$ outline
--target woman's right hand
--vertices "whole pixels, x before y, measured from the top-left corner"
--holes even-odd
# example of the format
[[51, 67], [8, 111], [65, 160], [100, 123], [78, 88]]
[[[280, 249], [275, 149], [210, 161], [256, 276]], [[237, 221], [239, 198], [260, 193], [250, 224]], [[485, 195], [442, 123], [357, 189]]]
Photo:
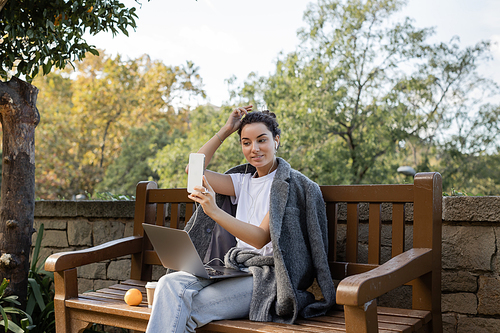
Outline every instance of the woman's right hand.
[[239, 107], [235, 108], [231, 113], [225, 125], [226, 129], [228, 132], [228, 136], [236, 131], [237, 131], [241, 124], [241, 120], [243, 116], [250, 112], [253, 106], [254, 105], [247, 105], [249, 106]]

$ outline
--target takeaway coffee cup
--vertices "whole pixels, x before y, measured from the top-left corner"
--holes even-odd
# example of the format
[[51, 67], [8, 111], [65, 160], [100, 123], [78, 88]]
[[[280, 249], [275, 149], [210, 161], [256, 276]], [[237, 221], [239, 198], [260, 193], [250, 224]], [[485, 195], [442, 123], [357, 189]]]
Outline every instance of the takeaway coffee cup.
[[152, 308], [153, 304], [154, 294], [157, 283], [158, 282], [147, 282], [146, 286], [145, 286], [147, 294], [148, 308]]

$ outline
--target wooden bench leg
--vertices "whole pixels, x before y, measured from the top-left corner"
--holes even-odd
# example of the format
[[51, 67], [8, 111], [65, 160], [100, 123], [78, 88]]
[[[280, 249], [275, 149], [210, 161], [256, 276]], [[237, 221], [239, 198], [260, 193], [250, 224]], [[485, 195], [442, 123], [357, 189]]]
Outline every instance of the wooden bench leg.
[[377, 309], [376, 300], [367, 303], [362, 306], [352, 306], [344, 305], [345, 320], [346, 328], [346, 333], [378, 333], [378, 328]]
[[69, 313], [69, 309], [66, 308], [65, 304], [65, 300], [74, 297], [78, 297], [78, 292], [77, 269], [72, 269], [60, 272], [54, 272], [55, 293], [54, 298], [54, 304], [56, 324], [56, 333], [73, 333], [81, 332], [91, 324], [89, 323], [78, 320], [71, 319]]
[[75, 319], [70, 319], [71, 323], [71, 331], [69, 332], [77, 333], [81, 333], [93, 324], [90, 323]]

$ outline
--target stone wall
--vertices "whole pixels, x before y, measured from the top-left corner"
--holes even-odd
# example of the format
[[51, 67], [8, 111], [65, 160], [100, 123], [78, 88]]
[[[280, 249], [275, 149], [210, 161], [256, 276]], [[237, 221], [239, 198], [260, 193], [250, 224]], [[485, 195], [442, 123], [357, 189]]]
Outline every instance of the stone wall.
[[[442, 307], [445, 332], [476, 332], [500, 332], [500, 257], [498, 253], [498, 240], [500, 236], [500, 197], [443, 197], [442, 284]], [[97, 201], [38, 201], [35, 208], [35, 230], [44, 222], [45, 231], [42, 254], [43, 258], [53, 253], [87, 248], [113, 240], [132, 235], [134, 210], [134, 202], [128, 201], [103, 202]], [[115, 260], [88, 265], [78, 269], [79, 287], [80, 292], [94, 289], [98, 289], [128, 278], [130, 271], [130, 258], [125, 257]], [[411, 307], [409, 286], [380, 298], [379, 305], [387, 305], [396, 303], [401, 306]], [[382, 260], [387, 260], [390, 255], [391, 228], [387, 223], [382, 226]], [[361, 223], [359, 248], [360, 262], [366, 262], [368, 227], [366, 223]], [[409, 204], [406, 210], [408, 223], [406, 237], [406, 248], [412, 246], [411, 221], [412, 208]], [[341, 259], [345, 246], [345, 227], [340, 224], [338, 232], [338, 254]], [[389, 220], [391, 210], [390, 205], [383, 208], [382, 220]], [[157, 267], [154, 272], [154, 279], [158, 279], [164, 272], [163, 268]], [[361, 206], [360, 213], [361, 220], [365, 220], [368, 212]]]

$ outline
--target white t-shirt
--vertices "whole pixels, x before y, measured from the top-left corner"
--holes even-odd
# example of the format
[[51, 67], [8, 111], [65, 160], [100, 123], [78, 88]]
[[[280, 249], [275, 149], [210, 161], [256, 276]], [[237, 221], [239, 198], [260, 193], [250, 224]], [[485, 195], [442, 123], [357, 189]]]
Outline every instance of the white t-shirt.
[[[249, 173], [244, 174], [242, 173], [230, 174], [234, 186], [235, 196], [231, 197], [232, 203], [237, 205], [236, 218], [241, 221], [253, 224], [259, 226], [269, 210], [270, 192], [273, 179], [276, 173], [276, 170], [271, 173], [263, 177], [255, 178]], [[257, 249], [237, 238], [237, 247], [255, 250], [266, 256], [273, 254], [271, 241], [261, 249]]]

